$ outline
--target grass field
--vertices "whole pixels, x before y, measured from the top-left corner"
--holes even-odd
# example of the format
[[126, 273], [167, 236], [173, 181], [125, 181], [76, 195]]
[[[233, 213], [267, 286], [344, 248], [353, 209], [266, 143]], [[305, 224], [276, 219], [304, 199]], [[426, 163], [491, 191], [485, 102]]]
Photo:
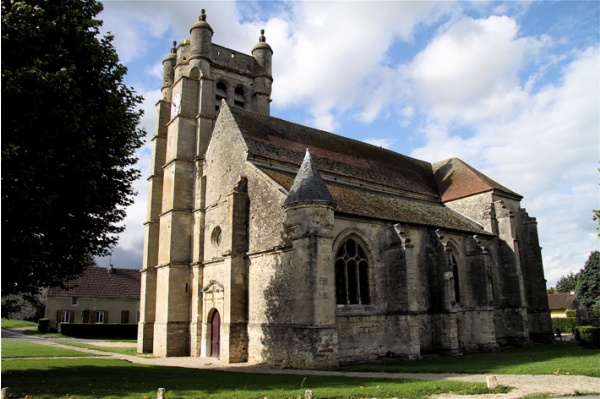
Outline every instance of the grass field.
[[136, 365], [124, 361], [86, 358], [82, 359], [42, 359], [2, 360], [2, 385], [10, 387], [11, 394], [32, 399], [68, 398], [87, 399], [95, 398], [146, 399], [155, 398], [157, 388], [166, 388], [168, 399], [208, 398], [212, 399], [255, 398], [304, 398], [305, 390], [311, 389], [315, 398], [387, 398], [391, 397], [418, 398], [449, 392], [468, 394], [489, 392], [484, 384], [438, 381], [392, 380], [363, 378], [323, 377], [296, 375], [269, 375], [226, 372], [169, 367]]
[[[147, 399], [155, 398], [157, 388], [166, 388], [168, 399], [208, 398], [212, 399], [257, 398], [304, 398], [305, 390], [313, 390], [313, 398], [387, 398], [391, 397], [422, 398], [447, 392], [467, 394], [485, 393], [489, 392], [485, 384], [444, 381], [391, 380], [383, 379], [331, 377], [320, 377], [301, 375], [273, 375], [237, 373], [169, 367], [137, 365], [124, 361], [99, 357], [74, 359], [40, 358], [42, 351], [39, 344], [3, 340], [2, 349], [2, 387], [9, 386], [11, 395], [33, 399], [67, 398], [88, 399], [94, 398]], [[55, 348], [47, 347], [47, 356], [59, 355]], [[72, 356], [72, 351], [64, 350], [64, 356]], [[26, 358], [34, 355], [36, 359]]]
[[[32, 399], [69, 398], [86, 399], [97, 398], [134, 399], [154, 399], [158, 388], [165, 388], [169, 399], [207, 398], [211, 399], [256, 398], [304, 398], [305, 390], [313, 390], [313, 398], [423, 398], [449, 392], [464, 394], [488, 393], [485, 384], [448, 381], [428, 381], [379, 379], [297, 375], [273, 375], [238, 373], [156, 366], [147, 366], [101, 357], [72, 359], [58, 358], [32, 359], [25, 356], [42, 357], [40, 345], [3, 340], [2, 349], [2, 386], [10, 386], [12, 396]], [[344, 371], [408, 372], [549, 374], [554, 373], [598, 376], [600, 360], [600, 350], [583, 349], [573, 343], [560, 343], [556, 345], [541, 346], [527, 349], [508, 350], [498, 353], [477, 354], [453, 357], [440, 357], [415, 361], [392, 361], [381, 364], [367, 364], [342, 367]], [[71, 356], [67, 349], [64, 355], [58, 355], [51, 351], [59, 348], [48, 347], [48, 356]], [[94, 346], [94, 349], [105, 351], [109, 348]], [[497, 392], [506, 392], [507, 388], [503, 387]]]
[[343, 371], [361, 371], [399, 373], [405, 372], [430, 373], [504, 374], [530, 374], [534, 375], [551, 374], [564, 374], [600, 377], [600, 350], [584, 348], [573, 342], [558, 342], [554, 345], [543, 345], [530, 348], [509, 349], [495, 353], [480, 353], [461, 356], [428, 358], [419, 360], [392, 360], [384, 363], [351, 365], [339, 369]]
[[132, 356], [145, 357], [152, 357], [152, 355], [145, 355], [137, 353], [137, 348], [133, 347], [120, 347], [116, 346], [112, 347], [108, 346], [103, 346], [101, 347], [97, 345], [83, 343], [69, 342], [61, 342], [62, 344], [80, 348], [90, 349], [102, 351], [106, 352], [115, 353]]
[[1, 327], [6, 329], [25, 328], [33, 328], [37, 329], [37, 323], [29, 321], [21, 320], [17, 320], [2, 318], [1, 321]]
[[[52, 346], [21, 341], [3, 340], [2, 342], [1, 353], [2, 359], [12, 358], [49, 357], [82, 357], [97, 356], [80, 351], [72, 350]], [[4, 363], [2, 365], [4, 368]]]

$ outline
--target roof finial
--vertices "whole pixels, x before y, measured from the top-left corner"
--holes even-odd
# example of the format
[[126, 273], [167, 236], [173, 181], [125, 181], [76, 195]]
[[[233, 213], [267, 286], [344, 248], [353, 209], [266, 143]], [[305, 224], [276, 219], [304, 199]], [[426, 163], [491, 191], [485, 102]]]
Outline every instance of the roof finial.
[[266, 37], [264, 35], [265, 32], [264, 29], [261, 29], [261, 36], [259, 38], [259, 42], [263, 43], [266, 42]]
[[176, 53], [177, 42], [175, 41], [173, 41], [173, 47], [171, 49], [171, 53]]
[[199, 19], [201, 21], [205, 22], [206, 20], [206, 18], [205, 9], [201, 9], [201, 13]]

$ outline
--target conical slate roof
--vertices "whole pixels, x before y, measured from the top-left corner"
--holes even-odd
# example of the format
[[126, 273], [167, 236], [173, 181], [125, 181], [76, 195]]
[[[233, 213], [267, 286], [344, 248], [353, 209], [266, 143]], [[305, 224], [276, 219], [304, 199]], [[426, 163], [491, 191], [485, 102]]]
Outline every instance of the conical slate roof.
[[308, 149], [306, 149], [306, 153], [302, 164], [297, 174], [287, 197], [283, 205], [285, 206], [302, 202], [324, 202], [334, 204], [333, 198], [326, 186], [315, 165]]

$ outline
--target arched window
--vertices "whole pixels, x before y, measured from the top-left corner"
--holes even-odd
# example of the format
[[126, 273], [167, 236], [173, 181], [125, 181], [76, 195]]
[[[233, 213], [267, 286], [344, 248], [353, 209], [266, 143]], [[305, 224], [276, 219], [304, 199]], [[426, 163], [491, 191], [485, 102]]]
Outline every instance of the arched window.
[[454, 285], [454, 290], [455, 302], [458, 303], [460, 302], [460, 286], [459, 277], [458, 264], [453, 254], [450, 254], [450, 260], [452, 269]]
[[244, 91], [243, 87], [239, 86], [235, 88], [234, 97], [234, 105], [240, 108], [244, 108], [245, 104]]
[[369, 295], [368, 260], [365, 252], [356, 240], [350, 238], [343, 243], [338, 250], [335, 261], [336, 297], [337, 304], [369, 304], [370, 300]]

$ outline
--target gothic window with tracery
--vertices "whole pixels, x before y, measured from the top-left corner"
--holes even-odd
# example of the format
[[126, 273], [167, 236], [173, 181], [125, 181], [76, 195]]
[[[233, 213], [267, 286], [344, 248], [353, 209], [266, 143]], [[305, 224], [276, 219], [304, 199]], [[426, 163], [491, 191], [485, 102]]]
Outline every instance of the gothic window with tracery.
[[337, 304], [369, 304], [370, 299], [369, 294], [368, 259], [364, 250], [356, 240], [350, 238], [341, 245], [337, 252], [335, 262], [336, 296], [336, 300]]

